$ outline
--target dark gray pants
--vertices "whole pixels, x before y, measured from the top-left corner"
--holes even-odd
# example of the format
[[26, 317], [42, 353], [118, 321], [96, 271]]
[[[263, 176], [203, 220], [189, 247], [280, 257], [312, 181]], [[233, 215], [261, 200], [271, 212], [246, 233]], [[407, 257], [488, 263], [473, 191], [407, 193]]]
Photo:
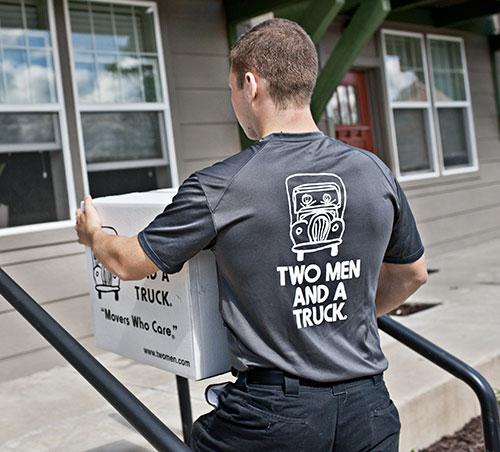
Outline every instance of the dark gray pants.
[[398, 452], [399, 435], [401, 427], [398, 410], [391, 399], [381, 374], [358, 381], [334, 384], [328, 387], [299, 386], [297, 395], [295, 385], [291, 389], [273, 385], [247, 384], [241, 377], [234, 383], [229, 383], [220, 394], [218, 408], [202, 416], [194, 423], [190, 445], [194, 451], [241, 452], [257, 451], [262, 452], [278, 451], [349, 452], [371, 451], [386, 452]]

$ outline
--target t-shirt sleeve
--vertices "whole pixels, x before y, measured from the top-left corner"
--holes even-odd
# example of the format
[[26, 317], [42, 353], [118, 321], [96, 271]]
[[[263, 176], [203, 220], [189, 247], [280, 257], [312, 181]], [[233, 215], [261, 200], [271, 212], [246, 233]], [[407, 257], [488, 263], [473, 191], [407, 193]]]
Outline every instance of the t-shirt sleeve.
[[397, 180], [393, 178], [396, 189], [396, 209], [393, 227], [390, 239], [383, 260], [384, 262], [400, 264], [410, 263], [419, 259], [424, 254], [424, 247], [417, 227], [416, 222], [405, 194]]
[[139, 242], [147, 256], [156, 264], [159, 269], [168, 273], [175, 273], [181, 270], [184, 263], [200, 251], [210, 247], [215, 243], [216, 233], [212, 215], [204, 192], [197, 177], [193, 174], [183, 182], [170, 204], [144, 229], [138, 235]]

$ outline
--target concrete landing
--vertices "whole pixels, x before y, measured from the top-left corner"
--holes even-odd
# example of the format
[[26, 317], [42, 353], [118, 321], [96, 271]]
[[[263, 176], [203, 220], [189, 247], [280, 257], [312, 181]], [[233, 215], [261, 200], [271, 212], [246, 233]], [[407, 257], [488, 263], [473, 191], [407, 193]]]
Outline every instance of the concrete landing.
[[[71, 367], [63, 366], [0, 383], [0, 451], [60, 452], [140, 452], [153, 450]], [[495, 388], [500, 389], [500, 254], [500, 238], [430, 260], [429, 267], [439, 269], [410, 301], [442, 303], [438, 306], [409, 316], [396, 319], [481, 371]], [[478, 403], [472, 391], [464, 384], [381, 332], [382, 345], [389, 362], [385, 377], [392, 397], [399, 409], [402, 422], [401, 451], [407, 452], [427, 446], [445, 434], [455, 431], [480, 412]], [[103, 353], [97, 358], [110, 370], [177, 434], [181, 437], [181, 424], [174, 376], [154, 368], [141, 365], [110, 353]], [[212, 409], [204, 400], [204, 387], [214, 381], [234, 380], [230, 374], [201, 382], [190, 382], [194, 418]]]

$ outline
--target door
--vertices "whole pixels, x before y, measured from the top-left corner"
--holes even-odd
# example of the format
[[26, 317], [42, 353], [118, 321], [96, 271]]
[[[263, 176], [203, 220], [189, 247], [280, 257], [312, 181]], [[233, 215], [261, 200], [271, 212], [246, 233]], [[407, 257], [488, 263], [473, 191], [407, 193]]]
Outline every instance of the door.
[[348, 144], [364, 149], [375, 152], [372, 128], [372, 124], [368, 100], [368, 92], [367, 81], [365, 72], [353, 70], [347, 73], [337, 88], [327, 106], [327, 114], [329, 121], [333, 121], [336, 138]]

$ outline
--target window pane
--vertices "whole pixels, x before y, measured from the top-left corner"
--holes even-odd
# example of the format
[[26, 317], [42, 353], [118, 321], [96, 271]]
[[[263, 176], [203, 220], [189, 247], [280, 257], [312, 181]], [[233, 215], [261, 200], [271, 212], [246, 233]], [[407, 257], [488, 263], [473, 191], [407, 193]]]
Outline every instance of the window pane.
[[[161, 94], [158, 63], [154, 29], [153, 12], [151, 8], [95, 2], [84, 2], [73, 0], [69, 2], [73, 46], [79, 50], [76, 70], [82, 71], [82, 83], [77, 85], [81, 103], [126, 103], [161, 102]], [[97, 63], [97, 81], [98, 91], [93, 89], [89, 80], [92, 76], [90, 67], [91, 55]], [[85, 60], [85, 66], [79, 65]]]
[[339, 103], [340, 107], [341, 123], [345, 125], [349, 125], [350, 123], [349, 110], [348, 103], [347, 90], [345, 86], [339, 85], [336, 90], [338, 94]]
[[17, 104], [20, 103], [30, 103], [30, 99], [29, 72], [27, 60], [27, 51], [20, 49], [9, 49], [5, 48], [3, 52], [3, 61], [2, 70], [5, 86], [5, 102]]
[[461, 101], [465, 100], [465, 93], [464, 72], [461, 55], [461, 47], [460, 42], [452, 41], [436, 40], [430, 39], [435, 96], [435, 99], [439, 101]]
[[83, 53], [75, 53], [75, 77], [81, 102], [92, 102], [99, 98], [99, 95], [97, 89], [97, 83], [96, 66], [93, 54]]
[[110, 5], [99, 3], [91, 3], [92, 15], [91, 20], [93, 24], [94, 32], [95, 48], [99, 50], [116, 50], [115, 39], [113, 33], [113, 27], [111, 9]]
[[61, 151], [47, 152], [0, 153], [0, 228], [69, 219], [68, 204], [63, 160]]
[[385, 34], [384, 36], [386, 47], [385, 63], [386, 73], [388, 83], [389, 95], [391, 101], [426, 101], [425, 80], [420, 38], [406, 36], [392, 35]]
[[99, 89], [99, 101], [107, 103], [120, 103], [120, 74], [116, 55], [110, 54], [97, 54], [97, 78]]
[[161, 135], [163, 131], [160, 126], [161, 116], [158, 112], [118, 112], [114, 113], [82, 113], [82, 123], [87, 163], [110, 162], [162, 158], [162, 142]]
[[159, 188], [159, 185], [155, 168], [134, 168], [121, 170], [103, 171], [89, 172], [88, 176], [89, 180], [90, 193], [94, 197], [106, 196], [122, 194], [132, 192], [139, 192], [153, 190]]
[[136, 40], [136, 36], [137, 32], [133, 14], [133, 6], [114, 5], [114, 12], [116, 32], [116, 38], [118, 49], [122, 51], [131, 52], [137, 52], [138, 48]]
[[142, 63], [142, 68], [144, 84], [145, 98], [145, 102], [154, 102], [161, 101], [161, 93], [158, 74], [159, 73], [158, 66], [158, 62], [156, 58], [143, 58]]
[[47, 6], [45, 1], [41, 0], [24, 0], [24, 4], [28, 34], [28, 45], [31, 47], [50, 47], [51, 45], [49, 29], [49, 24]]
[[395, 109], [393, 110], [396, 133], [397, 148], [401, 173], [417, 171], [431, 171], [432, 165], [430, 155], [428, 130], [425, 109], [408, 109]]
[[26, 0], [22, 2], [4, 0], [0, 2], [0, 43], [1, 48], [0, 65], [0, 103], [25, 104], [53, 103], [57, 101], [55, 86], [53, 62], [47, 15], [46, 2], [41, 0]]
[[21, 46], [25, 46], [25, 37], [26, 31], [23, 25], [22, 14], [22, 4], [17, 0], [5, 1], [5, 0], [0, 3], [0, 34], [1, 44], [4, 46], [8, 46], [12, 45]]
[[332, 118], [335, 125], [341, 124], [340, 123], [340, 117], [339, 113], [338, 96], [336, 91], [335, 91], [332, 97], [327, 105], [327, 115], [331, 118]]
[[465, 108], [439, 108], [438, 113], [443, 154], [445, 168], [468, 165], [471, 164], [468, 149], [466, 132], [467, 122]]
[[121, 77], [121, 90], [122, 88], [123, 101], [130, 103], [143, 101], [144, 97], [143, 88], [141, 85], [141, 73], [142, 75], [141, 61], [133, 56], [122, 56], [119, 62], [120, 73]]
[[83, 49], [92, 50], [93, 48], [91, 28], [90, 20], [89, 5], [87, 2], [71, 1], [69, 4], [69, 11], [71, 26], [72, 45], [76, 49]]
[[56, 115], [49, 113], [2, 113], [0, 116], [0, 145], [30, 143], [56, 143], [56, 132], [55, 127]]
[[153, 13], [150, 8], [144, 8], [134, 7], [135, 18], [137, 30], [138, 37], [139, 51], [145, 53], [155, 53], [157, 52], [155, 40], [154, 29]]
[[30, 50], [30, 59], [31, 63], [30, 68], [31, 85], [32, 93], [32, 103], [47, 103], [54, 102], [56, 98], [54, 88], [55, 84], [54, 75], [54, 70], [52, 66], [52, 62], [51, 53], [47, 51], [37, 50], [38, 51]]
[[354, 86], [352, 85], [348, 85], [347, 87], [348, 93], [350, 110], [351, 114], [351, 124], [354, 125], [358, 124], [357, 102], [356, 91]]

